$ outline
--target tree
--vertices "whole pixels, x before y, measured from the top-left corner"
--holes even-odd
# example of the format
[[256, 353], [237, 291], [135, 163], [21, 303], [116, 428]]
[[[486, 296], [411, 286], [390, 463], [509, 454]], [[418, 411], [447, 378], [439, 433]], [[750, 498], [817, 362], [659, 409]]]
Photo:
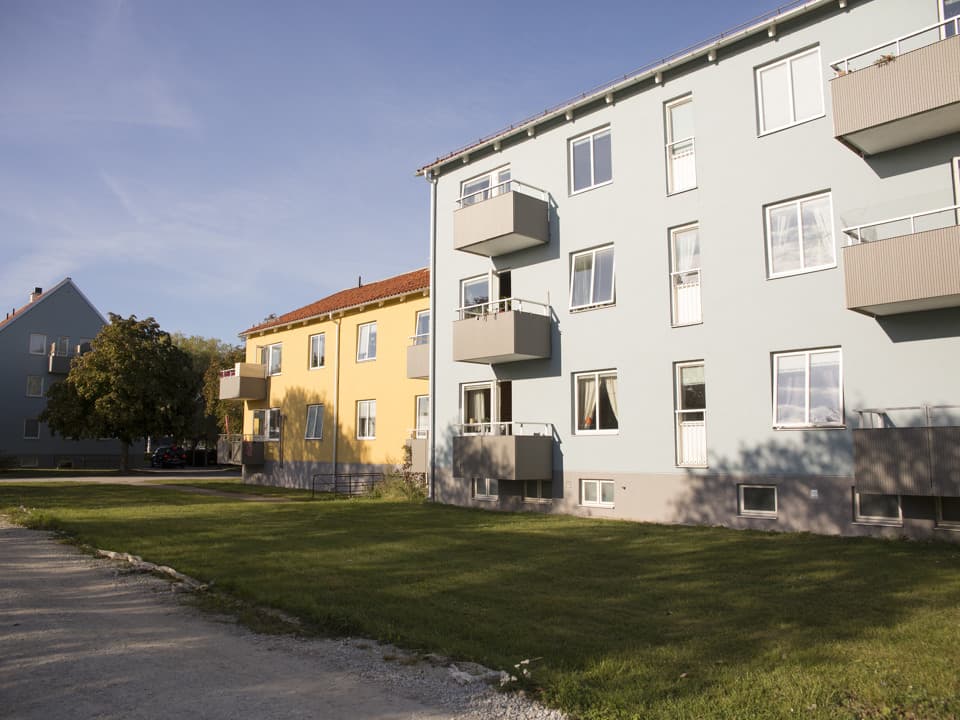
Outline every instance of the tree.
[[220, 401], [219, 396], [220, 371], [244, 360], [244, 348], [224, 343], [217, 339], [198, 336], [185, 336], [176, 332], [171, 336], [174, 343], [191, 357], [194, 370], [202, 379], [201, 393], [198, 397], [194, 417], [186, 437], [193, 441], [194, 448], [199, 440], [205, 440], [208, 448], [215, 442], [218, 434], [231, 430], [235, 433], [242, 425], [242, 404], [235, 401]]
[[51, 387], [47, 394], [47, 406], [39, 418], [48, 424], [52, 432], [74, 439], [112, 437], [122, 443], [121, 471], [129, 468], [129, 447], [135, 440], [153, 435], [183, 436], [193, 417], [201, 376], [195, 371], [190, 356], [173, 343], [170, 335], [161, 329], [153, 317], [139, 320], [133, 315], [127, 318], [111, 313], [109, 322], [93, 340], [90, 352], [75, 358], [65, 379]]

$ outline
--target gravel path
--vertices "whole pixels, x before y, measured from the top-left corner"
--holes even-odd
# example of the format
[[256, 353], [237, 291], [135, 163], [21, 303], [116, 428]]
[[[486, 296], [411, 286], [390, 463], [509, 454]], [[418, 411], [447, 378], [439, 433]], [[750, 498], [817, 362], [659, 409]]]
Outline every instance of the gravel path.
[[362, 640], [308, 640], [254, 634], [227, 620], [204, 615], [184, 602], [168, 581], [131, 570], [117, 561], [94, 559], [44, 533], [11, 526], [0, 517], [0, 714], [6, 719], [76, 720], [85, 718], [163, 720], [184, 716], [214, 720], [244, 718], [309, 718], [365, 720], [428, 719], [482, 720], [486, 718], [561, 720], [563, 716], [532, 703], [521, 695], [499, 693], [477, 678], [484, 669], [415, 660], [397, 649]]

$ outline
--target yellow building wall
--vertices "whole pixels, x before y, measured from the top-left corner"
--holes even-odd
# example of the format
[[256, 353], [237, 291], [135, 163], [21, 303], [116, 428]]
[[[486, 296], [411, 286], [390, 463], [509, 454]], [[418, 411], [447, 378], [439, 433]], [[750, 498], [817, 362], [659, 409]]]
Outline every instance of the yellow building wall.
[[[248, 336], [246, 342], [246, 362], [260, 363], [260, 347], [282, 342], [281, 373], [268, 378], [268, 400], [246, 402], [244, 416], [244, 435], [253, 434], [253, 410], [279, 408], [283, 416], [282, 442], [266, 442], [265, 460], [278, 461], [282, 453], [284, 462], [333, 462], [335, 396], [338, 408], [337, 466], [354, 463], [373, 464], [400, 464], [403, 458], [404, 442], [416, 424], [416, 396], [428, 394], [428, 380], [408, 379], [406, 373], [406, 353], [416, 329], [417, 312], [429, 309], [429, 298], [421, 292], [401, 299], [373, 303], [362, 310], [349, 311], [332, 319], [313, 320]], [[357, 404], [358, 400], [376, 400], [376, 439], [357, 439]], [[376, 359], [357, 361], [359, 325], [377, 322]], [[307, 405], [324, 404], [322, 440], [305, 439]], [[325, 359], [323, 368], [309, 369], [310, 337], [319, 333], [325, 334]], [[337, 378], [337, 356], [339, 360], [339, 393], [334, 394]], [[339, 323], [339, 352], [337, 346], [337, 327]]]

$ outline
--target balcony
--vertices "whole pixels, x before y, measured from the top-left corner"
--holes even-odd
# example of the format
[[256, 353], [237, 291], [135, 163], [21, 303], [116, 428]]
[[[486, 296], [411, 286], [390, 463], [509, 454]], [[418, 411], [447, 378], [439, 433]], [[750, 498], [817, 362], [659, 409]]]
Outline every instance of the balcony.
[[454, 213], [454, 249], [489, 257], [495, 257], [527, 248], [548, 244], [549, 238], [549, 226], [547, 192], [516, 181], [508, 181], [492, 189], [486, 189], [459, 199], [457, 208]]
[[257, 363], [237, 363], [234, 367], [220, 372], [220, 400], [261, 400], [267, 397], [267, 380], [266, 365]]
[[551, 356], [551, 326], [550, 307], [544, 304], [517, 298], [508, 298], [458, 309], [459, 319], [453, 323], [453, 357], [454, 361], [490, 364], [547, 358]]
[[553, 466], [553, 426], [549, 423], [530, 423], [506, 422], [502, 423], [480, 423], [460, 427], [460, 434], [453, 438], [453, 460], [454, 476], [464, 478], [489, 478], [501, 480], [552, 480]]
[[[838, 76], [831, 81], [835, 137], [858, 152], [871, 155], [960, 131], [960, 37], [957, 33], [960, 19], [955, 17], [908, 34], [830, 64]], [[949, 31], [953, 37], [945, 37]]]
[[265, 454], [265, 442], [261, 439], [251, 435], [229, 434], [223, 434], [218, 437], [217, 446], [217, 464], [248, 465], [263, 465]]
[[859, 492], [866, 493], [960, 497], [960, 406], [917, 406], [909, 407], [859, 410], [861, 427], [853, 431], [855, 484]]
[[68, 375], [73, 357], [73, 356], [65, 354], [59, 354], [52, 352], [49, 356], [48, 371], [50, 374], [63, 375]]
[[426, 473], [428, 468], [428, 444], [426, 431], [421, 430], [412, 430], [409, 438], [404, 442], [410, 453], [410, 472], [419, 473]]
[[957, 223], [960, 204], [945, 208], [887, 220], [842, 230], [853, 244], [843, 248], [843, 260], [847, 308], [872, 316], [882, 316], [910, 312], [960, 306], [960, 228]]
[[429, 368], [430, 350], [429, 335], [417, 335], [411, 337], [411, 344], [407, 349], [407, 378], [412, 379], [429, 379]]

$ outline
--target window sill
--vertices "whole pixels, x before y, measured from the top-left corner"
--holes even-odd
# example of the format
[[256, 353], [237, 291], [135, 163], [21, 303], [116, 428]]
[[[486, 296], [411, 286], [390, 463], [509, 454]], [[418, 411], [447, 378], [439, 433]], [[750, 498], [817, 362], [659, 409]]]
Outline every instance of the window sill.
[[801, 120], [793, 122], [789, 124], [777, 127], [772, 129], [764, 130], [758, 133], [757, 139], [771, 135], [802, 125], [827, 117], [825, 112], [815, 116]]
[[847, 429], [846, 424], [808, 424], [804, 425], [773, 425], [772, 429], [776, 431], [815, 430], [843, 430]]
[[671, 328], [693, 327], [704, 324], [702, 319], [696, 322], [682, 323], [678, 324], [676, 323], [671, 323]]
[[710, 465], [705, 464], [679, 463], [674, 466], [682, 469], [708, 469]]
[[738, 513], [738, 517], [753, 519], [768, 520], [777, 521], [779, 516], [775, 513], [773, 514], [756, 512], [742, 511]]
[[935, 530], [939, 530], [949, 532], [960, 532], [960, 523], [938, 521], [935, 525]]
[[361, 363], [372, 362], [376, 360], [376, 356], [371, 358], [357, 358], [356, 363]]
[[859, 518], [853, 521], [853, 525], [866, 526], [899, 527], [903, 527], [902, 521], [894, 520]]
[[613, 302], [575, 307], [568, 308], [570, 313], [574, 314], [607, 308], [613, 307], [617, 306], [615, 301]]
[[524, 497], [523, 500], [524, 503], [535, 504], [551, 504], [553, 500], [552, 498], [528, 498]]
[[374, 436], [372, 437], [356, 437], [356, 440], [361, 441], [367, 441], [374, 440], [377, 438]]
[[809, 274], [838, 268], [838, 264], [835, 262], [832, 264], [777, 273], [768, 273], [767, 280], [773, 280]]
[[307, 368], [311, 371], [323, 369], [325, 369], [325, 365], [320, 365], [322, 366], [311, 367]]
[[569, 197], [572, 197], [586, 193], [596, 189], [608, 186], [612, 184], [614, 180], [610, 179], [612, 180], [600, 183], [576, 190], [571, 190]]
[[615, 429], [613, 430], [575, 430], [573, 435], [586, 437], [593, 436], [612, 436], [619, 435], [619, 429]]
[[324, 439], [321, 437], [305, 437], [304, 440], [307, 441], [321, 441]]
[[697, 184], [688, 188], [685, 188], [673, 191], [667, 191], [667, 197], [672, 197], [676, 196], [698, 189]]
[[615, 509], [615, 504], [605, 504], [595, 503], [597, 504], [589, 503], [581, 503], [580, 506], [585, 508], [604, 509]]
[[499, 496], [474, 496], [474, 500], [485, 502], [495, 502], [499, 500]]

